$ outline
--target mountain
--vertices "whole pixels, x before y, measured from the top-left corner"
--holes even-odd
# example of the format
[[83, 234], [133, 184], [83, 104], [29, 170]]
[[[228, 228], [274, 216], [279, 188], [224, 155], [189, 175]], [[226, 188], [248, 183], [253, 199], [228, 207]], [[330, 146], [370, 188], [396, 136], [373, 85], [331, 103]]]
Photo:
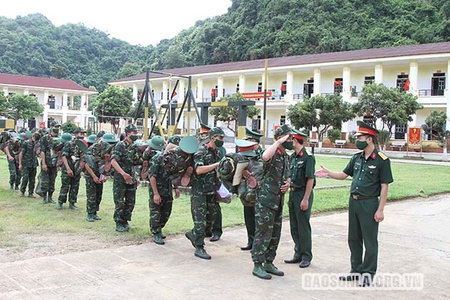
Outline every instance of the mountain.
[[446, 41], [450, 41], [450, 2], [445, 0], [249, 0], [234, 0], [225, 15], [198, 21], [196, 25], [181, 31], [175, 38], [162, 40], [157, 46], [135, 46], [114, 38], [99, 30], [86, 28], [83, 24], [69, 24], [56, 27], [42, 14], [34, 14], [14, 19], [0, 17], [0, 67], [0, 72], [6, 73], [71, 79], [86, 87], [94, 87], [101, 92], [106, 86], [108, 81], [142, 73], [147, 66], [153, 70], [285, 56], [350, 50]]

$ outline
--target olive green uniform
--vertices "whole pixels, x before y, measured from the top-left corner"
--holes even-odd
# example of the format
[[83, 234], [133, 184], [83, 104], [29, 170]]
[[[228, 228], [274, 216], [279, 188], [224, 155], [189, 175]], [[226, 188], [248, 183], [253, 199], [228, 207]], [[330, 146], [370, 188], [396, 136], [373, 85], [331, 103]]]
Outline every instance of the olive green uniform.
[[[351, 253], [351, 273], [368, 273], [374, 275], [377, 269], [378, 245], [378, 239], [377, 239], [379, 223], [374, 220], [374, 216], [379, 206], [379, 198], [381, 190], [381, 184], [394, 182], [391, 170], [390, 161], [384, 154], [375, 149], [371, 155], [366, 159], [364, 152], [359, 152], [354, 155], [343, 171], [347, 175], [352, 176], [352, 182], [350, 191], [349, 208], [349, 219], [348, 242]], [[363, 258], [363, 244], [365, 248], [364, 259]]]
[[291, 181], [289, 197], [289, 214], [291, 235], [295, 245], [294, 248], [294, 259], [298, 259], [306, 261], [311, 261], [313, 257], [312, 252], [311, 226], [310, 223], [311, 209], [313, 204], [314, 196], [312, 190], [309, 198], [308, 207], [306, 211], [301, 210], [300, 204], [304, 196], [308, 179], [313, 178], [315, 181], [315, 158], [304, 146], [297, 155], [295, 152], [291, 157]]

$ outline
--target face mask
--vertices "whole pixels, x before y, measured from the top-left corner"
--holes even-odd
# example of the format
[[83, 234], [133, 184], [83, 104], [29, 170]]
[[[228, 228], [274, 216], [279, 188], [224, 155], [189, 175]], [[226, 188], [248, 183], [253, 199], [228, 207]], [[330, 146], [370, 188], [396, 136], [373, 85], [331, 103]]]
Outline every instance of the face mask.
[[286, 141], [282, 144], [284, 148], [288, 150], [292, 150], [293, 148], [293, 141]]
[[224, 142], [223, 140], [217, 140], [217, 138], [214, 142], [216, 146], [216, 147], [220, 147], [223, 146]]
[[131, 142], [132, 140], [133, 142], [137, 140], [138, 138], [138, 136], [136, 135], [130, 135]]
[[364, 150], [368, 145], [367, 141], [363, 141], [357, 140], [356, 143], [356, 147], [360, 150]]
[[54, 128], [52, 131], [53, 133], [58, 134], [59, 134], [59, 128]]

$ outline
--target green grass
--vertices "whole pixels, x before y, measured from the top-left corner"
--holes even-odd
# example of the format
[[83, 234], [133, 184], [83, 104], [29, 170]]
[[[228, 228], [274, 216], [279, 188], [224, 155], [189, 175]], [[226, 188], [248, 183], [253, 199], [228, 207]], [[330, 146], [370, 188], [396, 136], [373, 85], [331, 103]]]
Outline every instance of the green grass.
[[[104, 220], [91, 223], [86, 221], [86, 209], [85, 180], [81, 178], [81, 184], [77, 206], [81, 208], [77, 212], [66, 209], [61, 211], [57, 210], [55, 204], [41, 204], [41, 199], [21, 198], [16, 191], [9, 191], [9, 175], [5, 155], [0, 155], [0, 219], [0, 248], [13, 247], [25, 247], [20, 236], [44, 233], [49, 234], [66, 234], [81, 235], [87, 238], [94, 238], [109, 242], [119, 241], [123, 242], [138, 243], [149, 238], [149, 224], [148, 192], [147, 188], [138, 188], [136, 204], [131, 224], [133, 228], [128, 234], [115, 233], [115, 225], [112, 218], [114, 209], [112, 194], [112, 179], [104, 185], [104, 193], [99, 214]], [[450, 167], [401, 163], [392, 163], [394, 181], [389, 188], [389, 200], [395, 200], [420, 196], [425, 197], [439, 193], [450, 192]], [[315, 193], [313, 213], [347, 208], [350, 180], [342, 181], [318, 178]], [[163, 231], [167, 234], [182, 233], [192, 227], [189, 195], [182, 195], [179, 199], [175, 199], [171, 218]], [[239, 199], [235, 197], [230, 204], [222, 204], [223, 222], [224, 227], [239, 225], [243, 224], [243, 209]], [[316, 170], [321, 164], [334, 171], [343, 170], [350, 157], [339, 158], [322, 156], [317, 156]], [[58, 175], [56, 186], [55, 198], [57, 198], [60, 186], [60, 179]], [[288, 211], [286, 207], [283, 214], [287, 216]]]

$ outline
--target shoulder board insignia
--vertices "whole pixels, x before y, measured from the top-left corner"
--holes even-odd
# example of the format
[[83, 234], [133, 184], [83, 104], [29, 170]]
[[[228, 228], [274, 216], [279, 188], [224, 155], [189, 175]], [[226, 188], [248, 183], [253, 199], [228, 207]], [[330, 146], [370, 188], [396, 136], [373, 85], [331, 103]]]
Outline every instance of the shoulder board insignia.
[[364, 151], [362, 150], [360, 151], [359, 151], [353, 154], [355, 155], [359, 155]]
[[306, 152], [308, 156], [312, 156], [312, 153], [307, 149], [304, 151]]
[[386, 160], [388, 157], [382, 152], [378, 152], [378, 155], [384, 160]]

